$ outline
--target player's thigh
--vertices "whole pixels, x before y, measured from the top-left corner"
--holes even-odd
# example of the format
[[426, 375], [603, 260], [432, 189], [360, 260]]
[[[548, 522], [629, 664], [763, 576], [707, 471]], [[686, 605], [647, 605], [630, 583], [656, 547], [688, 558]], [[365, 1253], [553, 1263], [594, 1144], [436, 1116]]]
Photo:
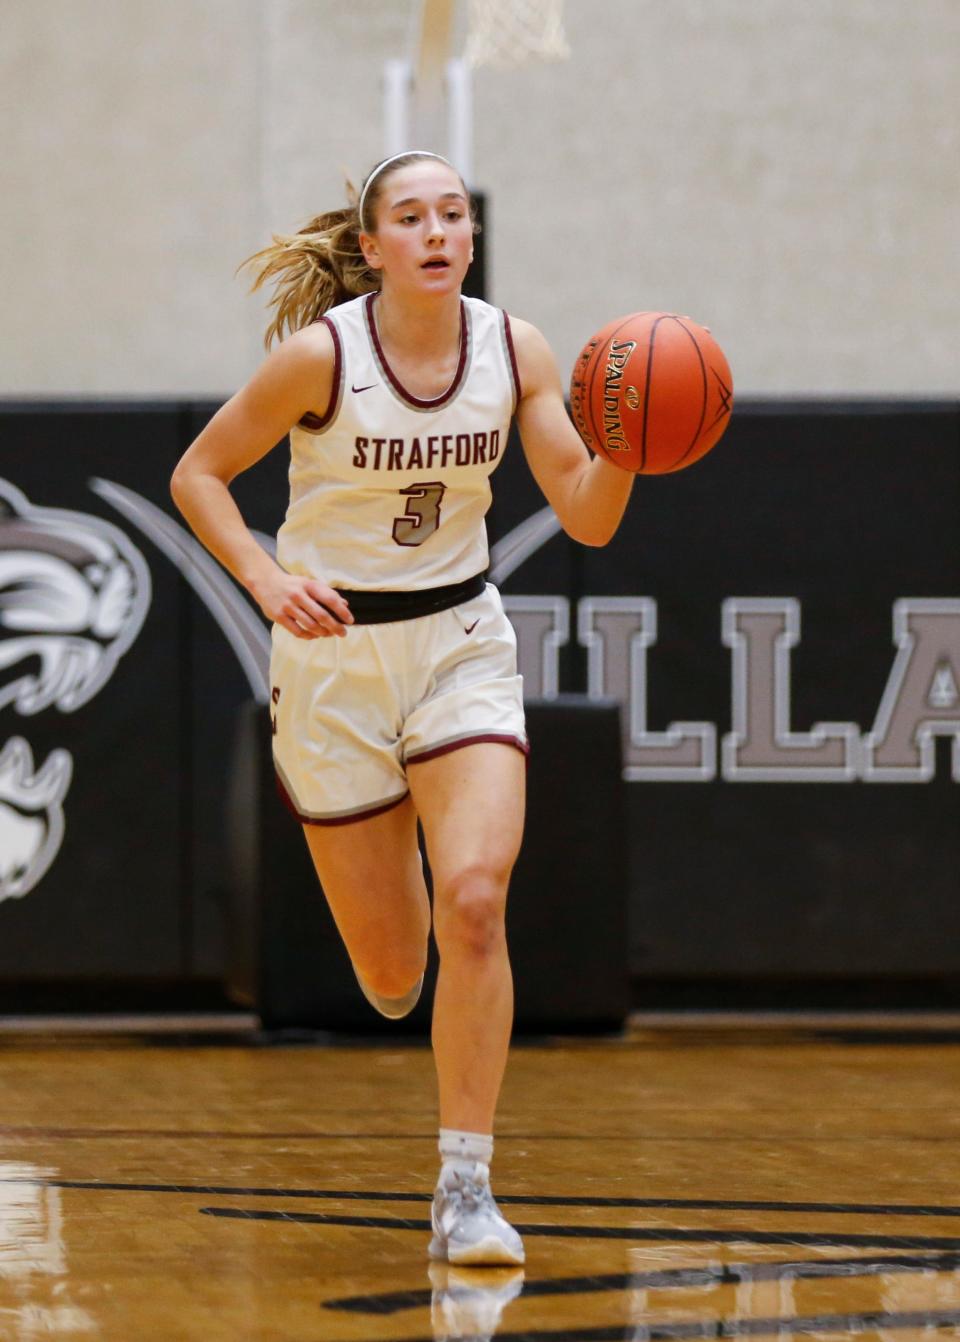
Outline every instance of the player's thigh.
[[378, 815], [339, 825], [307, 825], [303, 827], [317, 873], [338, 928], [352, 954], [365, 946], [375, 953], [392, 945], [425, 946], [430, 924], [430, 914], [417, 840], [417, 815], [410, 797]]
[[461, 886], [466, 878], [481, 877], [505, 889], [522, 840], [525, 803], [526, 761], [522, 752], [510, 744], [495, 742], [474, 743], [424, 761], [408, 764], [407, 775], [413, 801], [422, 823], [434, 882], [435, 901], [447, 890]]

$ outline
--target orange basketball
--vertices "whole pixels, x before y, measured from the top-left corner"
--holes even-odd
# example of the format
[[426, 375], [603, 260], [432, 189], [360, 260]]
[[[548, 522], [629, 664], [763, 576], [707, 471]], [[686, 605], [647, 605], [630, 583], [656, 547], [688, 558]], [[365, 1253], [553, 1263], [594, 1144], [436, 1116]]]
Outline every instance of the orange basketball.
[[659, 312], [642, 312], [624, 316], [608, 324], [588, 341], [575, 362], [571, 382], [571, 408], [575, 425], [590, 448], [623, 469], [633, 473], [660, 474], [685, 468], [706, 454], [720, 438], [728, 425], [732, 406], [732, 378], [726, 358], [709, 331], [684, 316]]

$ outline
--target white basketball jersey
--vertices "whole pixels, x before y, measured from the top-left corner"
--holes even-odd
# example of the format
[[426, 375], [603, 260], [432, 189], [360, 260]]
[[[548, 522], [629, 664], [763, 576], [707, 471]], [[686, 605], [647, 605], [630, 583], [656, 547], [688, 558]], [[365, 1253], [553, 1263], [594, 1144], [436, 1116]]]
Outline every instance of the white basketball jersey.
[[287, 572], [313, 576], [337, 587], [360, 590], [422, 589], [461, 582], [484, 570], [489, 562], [484, 518], [491, 500], [489, 477], [502, 458], [520, 390], [508, 315], [480, 300], [462, 297], [459, 364], [449, 389], [436, 399], [422, 400], [406, 390], [387, 362], [375, 325], [376, 294], [368, 294], [330, 309], [322, 319], [331, 331], [335, 349], [333, 392], [325, 416], [309, 415], [291, 430], [290, 504], [278, 537], [278, 561]]

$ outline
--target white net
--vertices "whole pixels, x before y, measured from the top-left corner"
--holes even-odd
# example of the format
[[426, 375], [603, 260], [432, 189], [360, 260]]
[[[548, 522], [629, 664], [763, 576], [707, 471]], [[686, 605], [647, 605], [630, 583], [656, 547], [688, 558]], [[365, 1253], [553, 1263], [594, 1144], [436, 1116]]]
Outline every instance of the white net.
[[562, 0], [470, 0], [468, 33], [465, 54], [466, 61], [472, 66], [487, 65], [501, 67], [515, 67], [533, 60], [553, 61], [567, 58], [571, 55], [563, 24]]

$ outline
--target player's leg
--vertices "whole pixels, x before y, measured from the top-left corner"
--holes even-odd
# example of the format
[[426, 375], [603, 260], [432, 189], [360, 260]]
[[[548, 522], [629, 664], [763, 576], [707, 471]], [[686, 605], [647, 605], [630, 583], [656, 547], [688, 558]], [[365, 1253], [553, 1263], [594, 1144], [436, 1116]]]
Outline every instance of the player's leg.
[[440, 961], [433, 1016], [433, 1045], [439, 1085], [442, 1169], [434, 1204], [434, 1233], [430, 1254], [463, 1263], [522, 1262], [524, 1253], [519, 1237], [499, 1214], [489, 1189], [488, 1174], [492, 1153], [494, 1113], [506, 1063], [513, 1013], [513, 987], [505, 933], [507, 886], [522, 836], [525, 789], [525, 760], [520, 751], [504, 743], [476, 743], [407, 767], [410, 787], [424, 830], [434, 885], [434, 927]]
[[[304, 830], [320, 883], [361, 984], [378, 998], [387, 999], [385, 1014], [406, 1014], [402, 1000], [411, 996], [424, 972], [430, 926], [430, 909], [418, 847], [416, 811], [409, 797], [383, 813], [338, 826], [304, 825]], [[389, 1002], [396, 1002], [396, 1010], [390, 1010]], [[405, 1009], [412, 1009], [416, 995]], [[384, 1003], [373, 1003], [384, 1011]]]
[[292, 810], [300, 817], [320, 882], [365, 994], [383, 1014], [401, 1015], [413, 1007], [426, 961], [430, 914], [417, 842], [417, 823], [392, 726], [401, 710], [396, 688], [384, 671], [399, 662], [397, 628], [354, 626], [346, 639], [298, 640], [280, 627], [274, 629], [271, 669], [274, 760], [279, 782]]
[[445, 1127], [490, 1133], [507, 1056], [513, 1009], [512, 979], [505, 936], [505, 912], [508, 883], [522, 835], [525, 788], [525, 759], [517, 749], [500, 743], [479, 743], [407, 767], [411, 792], [423, 825], [434, 888], [434, 928], [440, 959], [433, 1020], [433, 1040], [438, 1071], [441, 1124]]

